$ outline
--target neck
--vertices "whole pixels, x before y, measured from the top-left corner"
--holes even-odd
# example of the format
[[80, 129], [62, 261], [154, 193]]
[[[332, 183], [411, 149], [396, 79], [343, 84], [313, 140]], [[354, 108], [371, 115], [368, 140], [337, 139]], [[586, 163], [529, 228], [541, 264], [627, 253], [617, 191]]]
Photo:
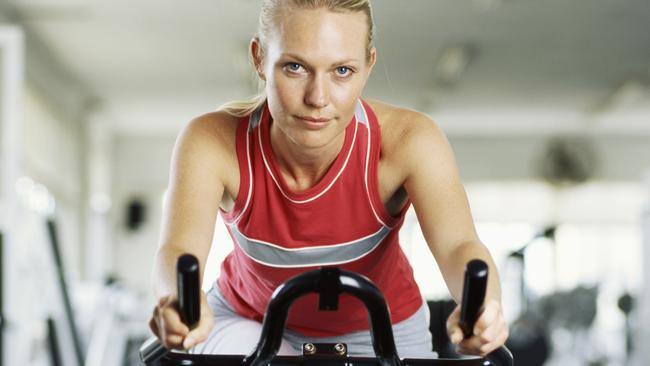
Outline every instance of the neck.
[[319, 182], [336, 159], [342, 148], [345, 140], [345, 131], [338, 136], [330, 143], [321, 147], [307, 148], [298, 145], [280, 131], [275, 124], [271, 124], [270, 129], [270, 138], [271, 146], [280, 170], [286, 182], [293, 191], [303, 191], [310, 188]]

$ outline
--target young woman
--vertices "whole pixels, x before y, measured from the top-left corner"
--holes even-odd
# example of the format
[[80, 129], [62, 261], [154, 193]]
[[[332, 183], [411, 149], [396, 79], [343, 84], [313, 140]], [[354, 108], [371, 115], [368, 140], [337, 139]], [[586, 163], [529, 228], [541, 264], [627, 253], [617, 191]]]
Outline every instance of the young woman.
[[[263, 86], [263, 93], [252, 101], [232, 103], [191, 121], [178, 138], [173, 157], [168, 202], [165, 208], [161, 242], [154, 268], [155, 292], [159, 300], [149, 325], [167, 348], [193, 348], [193, 352], [248, 354], [257, 343], [264, 311], [272, 291], [282, 282], [303, 271], [333, 265], [365, 275], [381, 288], [389, 305], [398, 351], [401, 357], [431, 357], [431, 336], [428, 330], [428, 314], [409, 265], [399, 246], [398, 233], [409, 205], [413, 205], [426, 240], [456, 301], [461, 297], [464, 266], [471, 259], [480, 258], [488, 263], [491, 273], [485, 305], [471, 338], [464, 340], [458, 326], [459, 308], [448, 318], [448, 334], [462, 353], [483, 355], [504, 344], [509, 332], [504, 320], [497, 272], [488, 250], [477, 237], [451, 149], [445, 137], [427, 115], [376, 101], [360, 99], [376, 60], [372, 15], [369, 0], [264, 0], [262, 6], [258, 35], [249, 43], [254, 66]], [[303, 342], [337, 340], [348, 344], [350, 354], [373, 354], [365, 309], [358, 300], [344, 296], [336, 313], [319, 312], [315, 296], [299, 300], [291, 309], [280, 353], [299, 354]], [[221, 276], [207, 295], [203, 294], [199, 326], [191, 331], [181, 323], [175, 305], [175, 261], [184, 252], [198, 256], [202, 274], [213, 234], [217, 210], [222, 215], [236, 247], [224, 261]]]

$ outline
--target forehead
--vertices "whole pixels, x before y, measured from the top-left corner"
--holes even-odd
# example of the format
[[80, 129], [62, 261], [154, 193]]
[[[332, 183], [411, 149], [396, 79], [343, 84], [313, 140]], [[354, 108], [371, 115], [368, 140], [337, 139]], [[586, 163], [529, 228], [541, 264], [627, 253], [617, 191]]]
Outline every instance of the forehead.
[[333, 12], [326, 9], [285, 9], [279, 15], [272, 30], [267, 39], [270, 56], [274, 54], [290, 53], [316, 60], [326, 60], [344, 58], [353, 58], [361, 60], [365, 57], [368, 27], [365, 14], [361, 12]]

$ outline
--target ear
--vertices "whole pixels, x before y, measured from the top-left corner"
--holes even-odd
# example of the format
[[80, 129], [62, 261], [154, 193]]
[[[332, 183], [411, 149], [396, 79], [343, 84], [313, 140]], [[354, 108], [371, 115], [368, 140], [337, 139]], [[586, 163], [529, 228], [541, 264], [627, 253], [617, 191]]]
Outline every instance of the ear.
[[373, 46], [370, 51], [370, 53], [368, 63], [368, 72], [366, 76], [368, 78], [370, 75], [375, 64], [376, 64], [377, 54], [376, 48]]
[[263, 65], [264, 65], [264, 55], [263, 48], [260, 41], [258, 37], [251, 38], [250, 47], [250, 51], [254, 65], [258, 75], [262, 80], [266, 81]]

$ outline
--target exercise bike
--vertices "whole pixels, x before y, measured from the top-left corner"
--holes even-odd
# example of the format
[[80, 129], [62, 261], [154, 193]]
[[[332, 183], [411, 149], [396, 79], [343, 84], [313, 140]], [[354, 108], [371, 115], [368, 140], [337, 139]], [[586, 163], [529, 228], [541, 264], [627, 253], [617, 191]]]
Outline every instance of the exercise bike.
[[[182, 365], [205, 366], [366, 366], [513, 366], [512, 354], [507, 348], [501, 347], [483, 358], [478, 357], [465, 359], [433, 359], [399, 358], [396, 349], [388, 309], [381, 291], [368, 279], [358, 274], [340, 270], [334, 266], [301, 274], [289, 280], [277, 288], [271, 298], [265, 315], [258, 345], [250, 355], [226, 355], [192, 354], [166, 350], [155, 336], [147, 340], [140, 349], [141, 361], [148, 366], [171, 366]], [[339, 294], [347, 293], [360, 299], [367, 308], [375, 357], [353, 357], [347, 355], [347, 347], [344, 343], [330, 344], [307, 343], [303, 345], [303, 354], [298, 356], [277, 355], [281, 342], [290, 305], [299, 297], [314, 292], [319, 294], [319, 310], [337, 310]], [[177, 262], [178, 304], [182, 320], [191, 327], [199, 322], [199, 267], [196, 258], [190, 255], [182, 255]], [[484, 300], [488, 273], [487, 266], [482, 260], [472, 260], [466, 266], [460, 324], [466, 337], [470, 334]]]

